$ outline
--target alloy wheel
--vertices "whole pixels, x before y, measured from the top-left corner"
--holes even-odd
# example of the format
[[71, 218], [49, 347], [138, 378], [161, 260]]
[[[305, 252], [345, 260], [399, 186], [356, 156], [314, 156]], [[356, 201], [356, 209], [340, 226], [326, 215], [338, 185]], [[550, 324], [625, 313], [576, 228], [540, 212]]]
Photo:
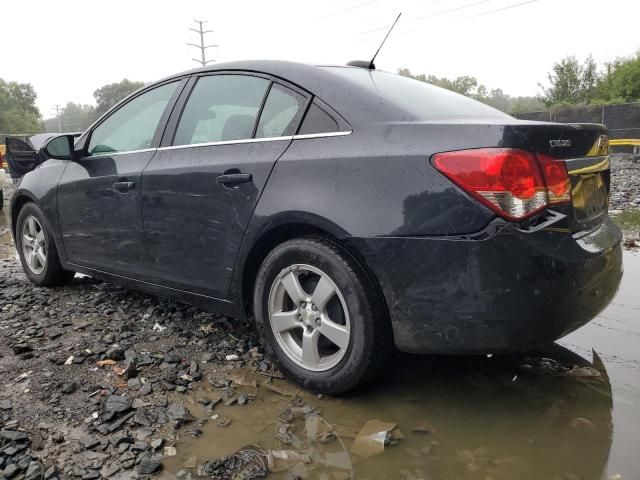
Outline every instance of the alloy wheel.
[[326, 273], [311, 265], [296, 264], [282, 270], [275, 279], [270, 290], [268, 302], [269, 319], [272, 330], [279, 345], [288, 358], [303, 368], [310, 371], [326, 371], [337, 365], [344, 357], [348, 348], [351, 334], [349, 314], [344, 297], [335, 283]]
[[44, 230], [40, 222], [34, 216], [30, 215], [25, 220], [22, 227], [22, 249], [25, 261], [29, 269], [35, 274], [41, 274], [46, 267], [47, 257], [45, 234]]

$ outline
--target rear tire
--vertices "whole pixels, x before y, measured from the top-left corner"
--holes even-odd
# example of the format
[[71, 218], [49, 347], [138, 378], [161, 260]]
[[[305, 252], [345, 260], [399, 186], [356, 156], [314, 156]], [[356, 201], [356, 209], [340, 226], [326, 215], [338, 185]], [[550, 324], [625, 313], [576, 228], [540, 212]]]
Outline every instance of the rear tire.
[[64, 270], [61, 265], [56, 247], [50, 232], [45, 228], [44, 216], [39, 207], [33, 203], [26, 203], [21, 210], [17, 218], [15, 239], [18, 252], [24, 272], [32, 283], [38, 286], [49, 287], [63, 285], [69, 282], [73, 279], [75, 272]]
[[259, 269], [254, 292], [254, 309], [257, 326], [267, 353], [288, 377], [305, 388], [320, 393], [341, 394], [360, 386], [372, 378], [389, 360], [393, 351], [393, 337], [384, 305], [370, 279], [355, 259], [337, 244], [321, 237], [305, 237], [284, 242], [271, 251]]

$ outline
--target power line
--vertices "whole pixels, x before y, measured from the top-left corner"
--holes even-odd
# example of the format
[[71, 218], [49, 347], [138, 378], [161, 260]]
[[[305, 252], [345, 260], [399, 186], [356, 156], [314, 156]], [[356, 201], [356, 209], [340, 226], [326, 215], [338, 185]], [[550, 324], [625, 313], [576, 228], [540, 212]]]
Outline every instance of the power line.
[[[430, 7], [436, 4], [442, 3], [446, 1], [451, 1], [449, 0], [433, 0], [435, 1], [425, 3], [425, 4], [419, 6], [418, 9], [423, 11], [424, 7]], [[380, 31], [385, 30], [386, 27], [380, 27], [361, 32], [357, 33], [361, 35], [372, 33]]]
[[529, 4], [540, 1], [538, 0], [530, 0], [516, 4], [503, 7], [499, 8], [471, 16], [460, 19], [460, 21], [465, 20], [471, 19], [483, 16], [502, 11]]
[[[494, 0], [478, 0], [478, 1], [460, 6], [450, 9], [438, 12], [424, 16], [404, 21], [401, 25], [411, 24], [414, 23], [450, 13], [458, 11], [478, 5], [489, 2]], [[375, 32], [386, 29], [383, 27], [359, 33], [364, 34]], [[440, 3], [440, 0], [433, 3]], [[406, 31], [401, 33], [407, 33]]]
[[441, 11], [436, 13], [413, 19], [406, 21], [405, 24], [411, 23], [415, 23], [421, 21], [431, 18], [469, 8], [482, 4], [487, 3], [494, 0], [480, 0], [471, 3], [447, 10]]
[[195, 47], [199, 49], [201, 54], [201, 59], [193, 59], [194, 61], [199, 63], [203, 66], [205, 66], [209, 63], [216, 60], [206, 60], [206, 49], [214, 47], [217, 47], [217, 45], [205, 45], [204, 36], [205, 34], [214, 32], [211, 30], [203, 30], [203, 26], [207, 21], [193, 20], [199, 25], [197, 29], [191, 28], [189, 29], [199, 34], [200, 38], [200, 44], [187, 43], [187, 45]]
[[[450, 23], [458, 22], [480, 17], [522, 6], [540, 1], [541, 0], [528, 0], [526, 1], [498, 8], [484, 12], [464, 17], [451, 21]], [[485, 3], [493, 0], [483, 0], [454, 9], [441, 12], [418, 19], [411, 20], [411, 22], [415, 22], [419, 20], [426, 20], [445, 13], [451, 13], [451, 12], [478, 5], [478, 4]], [[413, 29], [399, 32], [395, 35], [402, 35], [414, 32], [419, 29], [415, 28]], [[369, 43], [373, 40], [368, 40], [361, 43]]]
[[314, 19], [314, 21], [322, 20], [336, 15], [357, 9], [377, 2], [380, 0], [368, 0], [368, 1], [349, 7], [323, 15]]

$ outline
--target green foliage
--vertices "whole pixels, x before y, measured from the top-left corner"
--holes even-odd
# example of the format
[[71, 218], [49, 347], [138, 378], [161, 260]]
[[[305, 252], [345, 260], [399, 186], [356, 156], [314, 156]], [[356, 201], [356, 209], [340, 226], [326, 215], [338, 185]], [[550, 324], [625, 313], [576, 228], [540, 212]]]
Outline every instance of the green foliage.
[[104, 113], [122, 99], [136, 90], [144, 86], [144, 82], [132, 81], [124, 78], [122, 81], [106, 85], [94, 91], [93, 95], [96, 101], [96, 117], [98, 117]]
[[598, 99], [606, 101], [615, 102], [621, 100], [628, 102], [640, 101], [640, 50], [635, 55], [629, 58], [618, 59], [613, 62], [606, 64], [605, 70], [600, 79], [597, 89]]
[[543, 91], [542, 98], [543, 102], [548, 106], [556, 105], [565, 102], [569, 104], [579, 104], [585, 95], [582, 89], [583, 81], [583, 67], [574, 56], [569, 56], [554, 64], [552, 68], [553, 72], [548, 75], [548, 80], [550, 84], [549, 88], [540, 85]]
[[23, 84], [15, 82], [6, 82], [0, 78], [0, 132], [5, 133], [36, 133], [40, 131], [40, 115], [38, 109], [35, 104], [36, 94], [31, 84]]
[[554, 64], [553, 71], [548, 77], [550, 85], [548, 89], [542, 86], [543, 93], [541, 97], [547, 106], [562, 105], [599, 105], [640, 101], [640, 51], [634, 57], [618, 59], [613, 62], [606, 64], [603, 72], [598, 72], [598, 67], [591, 55], [581, 64], [573, 57], [567, 57]]
[[462, 76], [452, 80], [445, 78], [439, 78], [432, 75], [419, 74], [413, 75], [409, 69], [402, 68], [397, 71], [401, 75], [451, 90], [478, 100], [504, 112], [512, 114], [520, 112], [542, 110], [545, 106], [537, 97], [512, 97], [498, 88], [490, 91], [483, 85], [478, 83], [477, 78], [470, 76]]
[[[94, 106], [77, 104], [70, 102], [60, 110], [60, 127], [63, 132], [78, 132], [83, 131], [91, 125], [96, 118], [96, 110]], [[44, 132], [59, 132], [58, 119], [55, 117], [44, 120]]]

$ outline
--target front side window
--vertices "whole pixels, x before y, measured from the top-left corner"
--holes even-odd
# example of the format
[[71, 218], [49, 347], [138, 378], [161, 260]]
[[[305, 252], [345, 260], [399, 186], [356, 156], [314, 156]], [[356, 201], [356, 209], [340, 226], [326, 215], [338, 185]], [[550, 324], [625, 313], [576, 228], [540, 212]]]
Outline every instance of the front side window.
[[174, 139], [173, 145], [183, 145], [247, 139], [252, 138], [258, 114], [270, 82], [263, 78], [245, 75], [235, 75], [219, 74], [200, 78], [191, 93], [180, 119]]
[[92, 131], [87, 154], [92, 155], [132, 151], [150, 148], [157, 128], [161, 118], [177, 87], [179, 82], [173, 82], [153, 89], [140, 95], [127, 103], [112, 114]]
[[271, 88], [268, 96], [262, 111], [256, 134], [256, 138], [263, 138], [293, 135], [296, 129], [303, 112], [305, 101], [305, 97], [286, 87], [274, 83]]

